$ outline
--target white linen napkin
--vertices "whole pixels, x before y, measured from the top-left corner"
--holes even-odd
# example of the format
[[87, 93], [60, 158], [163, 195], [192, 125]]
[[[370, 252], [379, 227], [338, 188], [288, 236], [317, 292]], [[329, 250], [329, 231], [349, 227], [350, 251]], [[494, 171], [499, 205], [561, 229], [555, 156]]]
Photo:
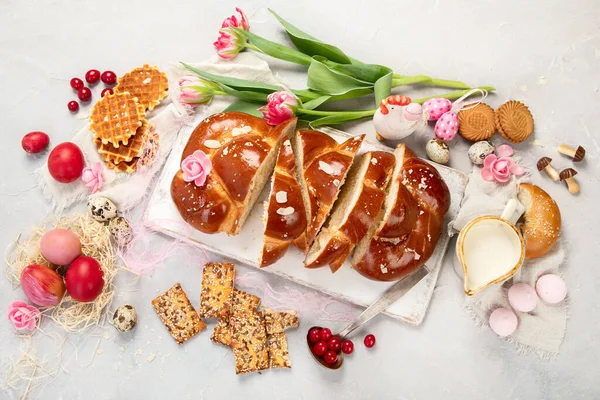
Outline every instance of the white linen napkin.
[[[506, 339], [516, 345], [519, 351], [526, 353], [533, 351], [543, 358], [552, 357], [558, 353], [565, 334], [568, 315], [566, 301], [557, 305], [549, 305], [539, 299], [535, 309], [529, 313], [524, 313], [513, 310], [519, 318], [518, 329]], [[508, 288], [514, 283], [521, 282], [526, 283], [534, 287], [537, 280], [540, 276], [550, 273], [560, 275], [560, 267], [565, 258], [563, 239], [559, 238], [556, 244], [549, 253], [542, 257], [524, 262], [519, 277], [508, 281], [502, 285], [494, 285], [471, 297], [465, 295], [465, 306], [479, 326], [488, 327], [488, 319], [490, 314], [495, 308], [502, 307], [511, 308], [507, 296]], [[518, 184], [527, 177], [519, 179], [513, 177], [511, 181], [504, 185], [483, 180], [480, 167], [474, 166], [469, 178], [459, 213], [454, 221], [450, 225], [451, 231], [458, 232], [471, 220], [482, 215], [500, 215], [509, 199], [516, 198]]]

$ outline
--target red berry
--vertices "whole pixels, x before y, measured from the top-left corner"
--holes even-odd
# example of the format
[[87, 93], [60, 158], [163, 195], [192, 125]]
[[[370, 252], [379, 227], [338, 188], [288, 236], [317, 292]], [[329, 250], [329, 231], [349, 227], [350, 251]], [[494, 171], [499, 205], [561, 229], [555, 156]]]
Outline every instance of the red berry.
[[337, 336], [332, 336], [328, 341], [327, 343], [329, 350], [339, 353], [339, 352], [341, 348], [341, 339]]
[[70, 81], [70, 86], [76, 91], [83, 87], [84, 87], [84, 83], [81, 79], [77, 78], [72, 78]]
[[101, 93], [101, 97], [104, 97], [108, 92], [108, 94], [112, 94], [114, 93], [112, 88], [107, 88], [103, 89]]
[[73, 112], [77, 112], [79, 109], [79, 103], [76, 101], [70, 101], [67, 106], [68, 106], [69, 111]]
[[328, 328], [322, 328], [320, 334], [320, 339], [323, 341], [327, 341], [331, 338], [332, 334], [330, 329]]
[[22, 138], [22, 146], [24, 150], [28, 153], [33, 154], [38, 153], [44, 150], [48, 146], [49, 142], [49, 137], [46, 133], [38, 131], [34, 131], [27, 134]]
[[83, 87], [78, 90], [78, 97], [81, 101], [86, 102], [90, 101], [92, 96], [92, 93], [90, 89], [86, 87]]
[[371, 348], [375, 345], [376, 341], [375, 336], [371, 334], [369, 334], [365, 336], [364, 340], [364, 344], [367, 348]]
[[91, 70], [90, 70], [85, 74], [85, 78], [86, 80], [89, 84], [93, 84], [97, 83], [100, 79], [101, 76], [100, 71], [93, 69]]
[[101, 76], [101, 81], [107, 85], [112, 85], [116, 83], [117, 77], [115, 73], [111, 71], [104, 71]]
[[345, 340], [342, 342], [341, 349], [344, 354], [350, 354], [353, 352], [354, 346], [353, 342], [350, 340]]
[[321, 341], [321, 342], [316, 343], [313, 347], [313, 353], [318, 356], [320, 356], [324, 355], [327, 351], [328, 346], [327, 345], [326, 343]]
[[335, 364], [337, 361], [337, 354], [333, 351], [327, 351], [324, 356], [324, 361], [328, 364]]
[[312, 328], [309, 332], [308, 338], [311, 343], [316, 343], [320, 341], [320, 329], [318, 328]]

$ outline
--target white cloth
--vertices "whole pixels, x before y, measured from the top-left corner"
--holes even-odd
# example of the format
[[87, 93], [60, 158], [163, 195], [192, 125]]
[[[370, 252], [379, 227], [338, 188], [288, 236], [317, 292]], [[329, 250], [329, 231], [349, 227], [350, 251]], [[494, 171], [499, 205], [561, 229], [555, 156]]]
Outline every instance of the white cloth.
[[[116, 203], [120, 211], [125, 211], [139, 204], [152, 187], [152, 181], [160, 170], [170, 151], [180, 129], [185, 123], [188, 117], [177, 111], [174, 104], [167, 104], [160, 107], [157, 114], [149, 119], [159, 136], [159, 142], [158, 151], [152, 163], [145, 169], [132, 174], [116, 172], [106, 167], [98, 152], [88, 125], [77, 133], [71, 141], [79, 146], [84, 155], [86, 168], [97, 162], [103, 162], [103, 174], [106, 180], [101, 188], [94, 196], [106, 196]], [[89, 189], [81, 179], [67, 184], [58, 182], [51, 177], [46, 164], [34, 171], [45, 198], [50, 201], [55, 211], [60, 212], [75, 203], [86, 199], [89, 195]]]
[[[556, 355], [564, 338], [568, 315], [566, 301], [558, 305], [548, 305], [539, 299], [536, 307], [531, 313], [524, 313], [514, 310], [518, 317], [519, 323], [517, 330], [506, 339], [515, 344], [520, 351], [525, 352], [534, 351], [544, 358]], [[550, 273], [560, 275], [560, 267], [565, 258], [562, 237], [548, 254], [537, 259], [526, 260], [522, 267], [519, 275], [502, 285], [494, 285], [471, 297], [465, 296], [465, 305], [472, 315], [478, 325], [488, 327], [488, 317], [493, 310], [498, 307], [504, 307], [511, 308], [507, 296], [508, 288], [514, 283], [521, 282], [526, 283], [534, 287], [537, 280], [540, 276]], [[474, 218], [484, 215], [500, 215], [508, 200], [516, 197], [519, 180], [513, 178], [508, 184], [503, 185], [483, 180], [481, 176], [481, 168], [476, 165], [470, 175], [459, 213], [454, 221], [450, 225], [455, 232], [459, 231]]]

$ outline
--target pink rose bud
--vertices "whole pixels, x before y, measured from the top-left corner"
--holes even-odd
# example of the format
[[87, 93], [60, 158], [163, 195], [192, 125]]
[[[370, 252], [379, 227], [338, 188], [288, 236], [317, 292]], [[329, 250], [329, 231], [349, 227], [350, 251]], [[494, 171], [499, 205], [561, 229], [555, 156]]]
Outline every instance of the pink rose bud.
[[197, 186], [201, 186], [205, 184], [207, 177], [210, 173], [212, 166], [211, 160], [208, 157], [203, 151], [197, 150], [182, 161], [181, 166], [183, 173], [183, 178], [185, 182], [193, 182]]
[[513, 153], [512, 147], [505, 145], [501, 145], [497, 151], [499, 158], [494, 154], [490, 154], [485, 158], [481, 174], [483, 179], [487, 181], [496, 181], [500, 183], [505, 183], [509, 181], [512, 173], [516, 176], [520, 176], [526, 173], [524, 169], [512, 161], [510, 157]]
[[271, 125], [277, 125], [284, 122], [293, 117], [294, 117], [298, 102], [292, 93], [286, 90], [282, 90], [277, 92], [271, 93], [268, 97], [268, 103], [264, 106], [258, 109], [258, 111], [262, 112], [267, 123]]
[[196, 76], [185, 76], [179, 80], [180, 94], [179, 99], [182, 104], [195, 105], [206, 104], [210, 102], [214, 96], [215, 92], [220, 89], [218, 85], [212, 82]]
[[17, 330], [25, 330], [32, 331], [36, 328], [37, 322], [40, 317], [40, 312], [37, 308], [22, 301], [15, 301], [8, 306], [8, 318]]
[[90, 194], [94, 194], [100, 189], [101, 189], [105, 180], [103, 173], [102, 162], [98, 162], [93, 164], [88, 168], [84, 168], [82, 172], [82, 180], [85, 182], [86, 186], [90, 188]]

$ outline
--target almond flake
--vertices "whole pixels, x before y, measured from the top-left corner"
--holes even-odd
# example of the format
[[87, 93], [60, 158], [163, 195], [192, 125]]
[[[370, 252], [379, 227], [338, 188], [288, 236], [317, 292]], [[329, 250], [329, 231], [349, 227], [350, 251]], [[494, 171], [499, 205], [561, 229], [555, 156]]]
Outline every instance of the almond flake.
[[293, 207], [288, 207], [284, 208], [280, 208], [276, 210], [277, 214], [284, 216], [291, 215], [295, 211]]
[[243, 126], [245, 127], [237, 128], [237, 127], [232, 129], [232, 136], [238, 136], [244, 134], [250, 133], [252, 129], [251, 128], [250, 126]]
[[204, 146], [208, 148], [215, 149], [220, 148], [221, 146], [220, 142], [219, 142], [215, 140], [205, 140], [204, 142]]
[[319, 168], [327, 174], [331, 175], [334, 174], [334, 170], [331, 165], [328, 164], [322, 161], [319, 161]]
[[287, 192], [283, 191], [280, 191], [276, 193], [276, 199], [277, 203], [286, 203], [287, 201]]
[[378, 161], [376, 158], [372, 158], [371, 160], [371, 164], [376, 165], [377, 165]]
[[341, 180], [335, 179], [334, 179], [332, 183], [333, 183], [334, 186], [339, 187], [340, 181]]

